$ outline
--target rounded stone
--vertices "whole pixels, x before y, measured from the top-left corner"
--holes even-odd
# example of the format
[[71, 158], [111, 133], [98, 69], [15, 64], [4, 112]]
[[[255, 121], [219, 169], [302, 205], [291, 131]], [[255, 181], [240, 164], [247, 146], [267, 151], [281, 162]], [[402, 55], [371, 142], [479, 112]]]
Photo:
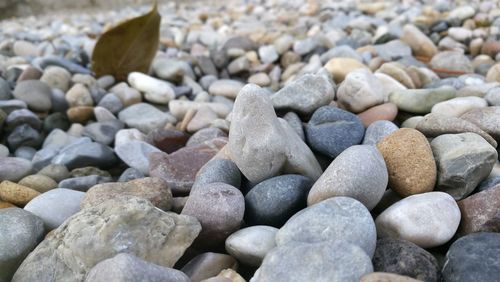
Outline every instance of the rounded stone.
[[276, 241], [278, 246], [288, 244], [293, 242], [314, 243], [341, 240], [361, 247], [367, 253], [369, 257], [372, 257], [375, 249], [377, 236], [374, 222], [371, 215], [364, 205], [355, 199], [340, 196], [328, 199], [300, 211], [287, 221], [287, 223], [277, 232]]
[[47, 176], [41, 174], [37, 174], [35, 175], [30, 175], [25, 177], [18, 182], [18, 184], [31, 188], [41, 193], [44, 193], [48, 191], [57, 187], [57, 182], [55, 181], [51, 178]]
[[308, 205], [312, 205], [332, 197], [341, 196], [354, 198], [362, 203], [370, 210], [375, 207], [382, 197], [387, 186], [388, 180], [388, 175], [386, 166], [383, 158], [376, 147], [367, 145], [358, 145], [348, 148], [339, 155], [335, 159], [328, 167], [319, 179], [313, 185], [308, 195]]
[[25, 159], [14, 157], [0, 157], [0, 180], [8, 180], [16, 182], [20, 180], [31, 173], [33, 168], [31, 161]]
[[293, 215], [300, 210], [306, 207], [307, 201], [307, 195], [313, 183], [311, 179], [300, 175], [281, 175], [261, 182], [252, 188], [245, 196], [245, 220], [251, 224], [259, 224], [280, 227]]
[[196, 175], [195, 181], [191, 189], [191, 191], [199, 188], [211, 183], [220, 182], [228, 184], [238, 188], [241, 186], [241, 173], [238, 168], [236, 164], [230, 160], [213, 158], [200, 168]]
[[340, 85], [337, 92], [337, 100], [340, 106], [354, 113], [359, 113], [372, 107], [383, 103], [385, 98], [382, 90], [382, 86], [377, 77], [375, 77], [368, 69], [361, 69], [352, 71], [348, 74]]
[[37, 80], [24, 80], [26, 81], [19, 82], [14, 90], [13, 94], [15, 98], [23, 101], [27, 104], [29, 108], [35, 111], [41, 111], [41, 112], [50, 110], [52, 106], [51, 97], [51, 90], [49, 86], [45, 83], [41, 81]]
[[378, 238], [392, 237], [407, 240], [416, 244], [424, 248], [429, 248], [442, 245], [450, 240], [455, 233], [459, 225], [461, 217], [460, 211], [458, 206], [454, 199], [448, 194], [441, 192], [428, 192], [407, 197], [397, 202], [385, 210], [376, 219]]
[[5, 180], [0, 183], [0, 198], [5, 201], [22, 207], [34, 198], [41, 194], [35, 190], [25, 186], [21, 185]]
[[389, 187], [402, 196], [405, 197], [410, 195], [432, 191], [436, 182], [437, 170], [431, 147], [425, 136], [417, 130], [408, 128], [403, 128], [394, 132], [383, 139], [376, 145], [384, 158], [389, 175]]
[[208, 90], [208, 91], [211, 95], [218, 96], [222, 96], [231, 98], [235, 99], [239, 92], [243, 87], [245, 85], [241, 82], [236, 80], [225, 79], [221, 79], [221, 80], [214, 81], [210, 86]]
[[46, 176], [52, 179], [57, 182], [59, 182], [69, 177], [69, 172], [66, 166], [62, 165], [54, 164], [50, 164], [40, 170], [37, 174]]
[[358, 281], [361, 282], [417, 282], [421, 280], [414, 279], [410, 277], [396, 274], [392, 273], [380, 272], [374, 272], [365, 275]]
[[471, 96], [469, 97], [459, 97], [455, 98], [435, 104], [431, 109], [431, 113], [438, 113], [444, 115], [458, 117], [471, 110], [479, 108], [483, 108], [489, 106], [485, 99], [479, 97]]
[[355, 115], [349, 112], [330, 106], [324, 106], [315, 111], [305, 128], [307, 143], [315, 150], [332, 158], [338, 156], [339, 154], [350, 146], [360, 144], [364, 135], [364, 127], [360, 119]]
[[395, 124], [390, 121], [383, 120], [379, 120], [372, 123], [367, 127], [364, 138], [362, 144], [365, 145], [376, 145], [387, 136], [399, 129]]
[[347, 75], [351, 72], [357, 69], [368, 69], [366, 66], [357, 60], [352, 58], [333, 58], [327, 62], [324, 67], [332, 76], [336, 83], [342, 82]]
[[367, 127], [373, 123], [379, 121], [393, 121], [396, 117], [398, 113], [398, 109], [396, 105], [392, 103], [383, 103], [385, 104], [378, 105], [368, 109], [358, 114], [358, 116], [361, 120], [364, 126]]
[[230, 235], [225, 242], [225, 248], [228, 253], [244, 264], [259, 267], [267, 253], [276, 247], [275, 238], [278, 229], [270, 226], [259, 225], [257, 226], [253, 226], [241, 229]]

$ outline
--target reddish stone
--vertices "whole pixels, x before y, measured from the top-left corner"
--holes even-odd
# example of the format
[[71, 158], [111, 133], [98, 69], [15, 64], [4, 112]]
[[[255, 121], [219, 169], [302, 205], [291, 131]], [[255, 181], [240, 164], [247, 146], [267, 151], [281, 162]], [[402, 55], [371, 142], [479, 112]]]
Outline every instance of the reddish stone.
[[43, 73], [35, 67], [30, 66], [25, 69], [24, 69], [20, 75], [17, 80], [17, 82], [20, 82], [26, 80], [36, 80], [40, 79]]
[[490, 41], [484, 43], [481, 50], [481, 53], [484, 54], [491, 56], [493, 58], [495, 58], [496, 54], [500, 52], [500, 41]]
[[149, 169], [151, 177], [159, 177], [166, 181], [171, 189], [174, 195], [184, 195], [189, 193], [195, 179], [197, 173], [201, 167], [217, 154], [220, 149], [225, 146], [227, 140], [221, 138], [217, 138], [200, 145], [191, 147], [186, 147], [178, 150], [170, 155], [160, 152], [155, 152], [150, 155], [150, 165]]
[[470, 196], [462, 200], [457, 202], [461, 212], [462, 219], [458, 230], [459, 234], [464, 235], [477, 232], [500, 232], [500, 185], [496, 185], [496, 186]]
[[368, 127], [372, 123], [379, 120], [384, 120], [393, 121], [396, 117], [398, 113], [398, 109], [396, 105], [392, 103], [385, 103], [371, 108], [363, 112], [358, 114], [358, 116], [362, 121], [365, 127]]
[[190, 136], [184, 132], [174, 129], [166, 129], [160, 128], [152, 131], [148, 134], [146, 138], [148, 143], [152, 144], [159, 149], [169, 154], [174, 152], [184, 147], [186, 144]]

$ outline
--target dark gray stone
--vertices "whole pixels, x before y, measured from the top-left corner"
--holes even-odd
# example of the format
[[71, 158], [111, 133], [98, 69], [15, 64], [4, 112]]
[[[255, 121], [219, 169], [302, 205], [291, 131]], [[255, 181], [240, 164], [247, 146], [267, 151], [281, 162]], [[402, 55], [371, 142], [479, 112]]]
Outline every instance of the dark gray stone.
[[5, 122], [7, 126], [7, 130], [12, 130], [18, 126], [24, 124], [26, 124], [30, 126], [34, 129], [36, 130], [40, 130], [42, 126], [42, 123], [40, 119], [34, 113], [27, 109], [18, 109], [20, 110], [15, 110], [10, 113], [5, 120]]
[[62, 149], [57, 156], [52, 159], [52, 164], [63, 164], [70, 170], [75, 168], [89, 166], [93, 166], [101, 168], [107, 168], [111, 167], [116, 163], [117, 159], [112, 149], [107, 146], [94, 142], [71, 144]]
[[114, 140], [117, 132], [124, 127], [123, 121], [115, 120], [109, 120], [111, 121], [97, 122], [86, 125], [82, 134], [84, 136], [90, 137], [94, 141], [106, 145], [110, 145]]
[[111, 177], [95, 175], [88, 175], [90, 176], [86, 176], [69, 178], [62, 180], [58, 185], [59, 188], [65, 188], [73, 190], [85, 192], [93, 186], [97, 184], [111, 182], [114, 180]]
[[0, 77], [0, 100], [8, 100], [12, 98], [12, 95], [9, 83], [7, 81]]
[[196, 190], [194, 189], [202, 188], [206, 185], [211, 183], [220, 182], [228, 184], [238, 188], [241, 186], [241, 173], [235, 163], [230, 160], [224, 159], [213, 159], [209, 161], [197, 172], [196, 176], [195, 181], [190, 191]]
[[128, 168], [121, 174], [118, 180], [118, 182], [128, 182], [128, 181], [136, 179], [145, 177], [145, 176], [140, 170], [133, 168]]
[[16, 127], [12, 132], [7, 138], [7, 143], [9, 144], [9, 148], [14, 149], [14, 150], [21, 146], [39, 147], [43, 140], [43, 136], [41, 136], [39, 132], [27, 124], [23, 124]]
[[258, 184], [249, 191], [245, 197], [245, 221], [253, 225], [268, 225], [277, 227], [281, 227], [290, 217], [300, 210], [306, 207], [307, 201], [307, 196], [312, 185], [313, 181], [305, 176], [289, 174], [291, 175], [283, 175], [271, 178]]
[[24, 159], [16, 157], [0, 157], [0, 181], [7, 180], [17, 182], [23, 178], [31, 173], [33, 168], [31, 161]]
[[494, 187], [499, 184], [500, 184], [500, 176], [496, 176], [494, 177], [488, 178], [479, 183], [479, 184], [475, 190], [475, 192], [481, 192], [489, 189]]

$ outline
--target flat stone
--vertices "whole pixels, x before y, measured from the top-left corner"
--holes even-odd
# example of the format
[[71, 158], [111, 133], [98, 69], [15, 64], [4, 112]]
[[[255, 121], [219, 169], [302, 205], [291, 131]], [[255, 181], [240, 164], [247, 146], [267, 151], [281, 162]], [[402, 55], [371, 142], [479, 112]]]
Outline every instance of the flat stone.
[[82, 134], [84, 136], [90, 137], [94, 141], [106, 145], [110, 145], [114, 141], [116, 133], [124, 127], [124, 124], [120, 121], [115, 119], [115, 120], [91, 123], [85, 126], [84, 130]]
[[8, 180], [16, 182], [20, 180], [31, 173], [33, 168], [31, 161], [25, 159], [14, 157], [0, 157], [0, 180]]
[[367, 145], [359, 145], [348, 148], [335, 158], [319, 179], [314, 184], [309, 192], [307, 201], [309, 206], [313, 205], [326, 199], [339, 196], [351, 197], [361, 202], [370, 210], [374, 208], [381, 199], [388, 184], [388, 175], [386, 165], [382, 156], [376, 147]]
[[124, 253], [120, 253], [111, 258], [105, 259], [94, 266], [87, 275], [85, 281], [89, 282], [124, 281], [122, 282], [142, 281], [159, 282], [167, 280], [173, 282], [190, 282], [191, 280], [181, 271], [171, 268], [160, 266], [149, 262], [132, 255]]
[[334, 85], [330, 78], [325, 75], [317, 74], [305, 74], [294, 81], [288, 84], [277, 92], [271, 95], [270, 97], [275, 109], [286, 109], [296, 111], [305, 114], [309, 114], [313, 112], [318, 108], [322, 106], [327, 105], [334, 99], [335, 95]]
[[393, 238], [384, 238], [378, 240], [376, 249], [372, 260], [374, 269], [375, 271], [399, 274], [418, 279], [418, 281], [432, 281], [439, 282], [441, 277], [440, 269], [437, 261], [432, 254], [415, 244], [409, 241]]
[[149, 175], [149, 167], [150, 163], [149, 158], [152, 153], [161, 151], [155, 147], [145, 142], [141, 141], [132, 141], [115, 147], [115, 152], [120, 159], [124, 162], [130, 167], [134, 168], [140, 171], [145, 175]]
[[40, 174], [36, 174], [34, 175], [30, 175], [23, 178], [17, 183], [19, 184], [28, 187], [37, 191], [41, 193], [44, 193], [57, 187], [57, 182], [51, 178], [47, 176]]
[[390, 121], [384, 120], [379, 120], [370, 124], [366, 129], [362, 144], [365, 145], [375, 145], [377, 144], [386, 137], [394, 132], [399, 129], [395, 124]]
[[274, 281], [278, 282], [293, 281], [357, 281], [363, 276], [373, 271], [372, 263], [369, 256], [358, 246], [340, 240], [338, 241], [333, 241], [313, 243], [292, 243], [277, 247], [267, 254], [262, 264], [253, 277], [251, 281]]
[[128, 182], [118, 182], [97, 184], [88, 190], [81, 201], [81, 207], [86, 208], [96, 206], [110, 199], [121, 197], [127, 197], [131, 196], [143, 198], [151, 202], [155, 206], [162, 210], [167, 211], [171, 209], [172, 205], [172, 194], [166, 183], [162, 179], [151, 177], [143, 178], [132, 180]]
[[28, 106], [31, 109], [35, 111], [46, 111], [50, 110], [52, 106], [51, 99], [51, 90], [49, 86], [45, 83], [41, 81], [37, 80], [26, 80], [21, 82], [17, 83], [15, 90], [14, 88], [13, 96], [17, 99], [24, 101]]
[[419, 56], [431, 58], [438, 52], [437, 48], [430, 38], [428, 37], [421, 31], [415, 26], [410, 24], [408, 24], [403, 27], [403, 33], [400, 39], [404, 42], [409, 45], [412, 51], [415, 56]]
[[77, 177], [67, 178], [59, 182], [58, 187], [63, 188], [85, 192], [95, 185], [102, 183], [112, 182], [112, 178], [107, 176], [93, 175], [83, 176]]
[[190, 195], [182, 211], [181, 215], [189, 215], [198, 219], [203, 229], [197, 238], [197, 243], [201, 245], [214, 247], [224, 242], [229, 235], [238, 230], [242, 223], [244, 214], [245, 205], [244, 198], [240, 191], [233, 186], [223, 183], [211, 183], [200, 189], [194, 190]]
[[430, 89], [412, 89], [396, 91], [390, 93], [389, 97], [389, 101], [397, 105], [398, 109], [400, 110], [418, 114], [425, 114], [431, 112], [432, 107], [436, 104], [440, 102], [448, 100], [455, 97], [456, 91], [453, 87], [444, 86], [440, 88]]
[[460, 222], [460, 211], [454, 199], [448, 194], [441, 192], [428, 192], [409, 196], [397, 202], [385, 210], [376, 218], [377, 232], [379, 238], [391, 237], [406, 240], [416, 244], [423, 248], [429, 248], [439, 246], [444, 244], [452, 238], [456, 231]]
[[462, 52], [452, 51], [444, 51], [438, 53], [431, 58], [430, 65], [433, 69], [441, 70], [445, 70], [447, 72], [451, 71], [453, 72], [457, 72], [461, 74], [466, 73], [473, 73], [473, 69], [472, 65], [470, 61]]
[[461, 212], [462, 218], [458, 232], [462, 235], [478, 232], [497, 232], [500, 228], [500, 215], [498, 212], [498, 208], [500, 205], [500, 185], [496, 185], [496, 186], [472, 195], [464, 199], [457, 202]]
[[438, 176], [436, 189], [447, 193], [454, 197], [456, 200], [463, 199], [473, 191], [481, 181], [488, 177], [498, 159], [498, 155], [496, 150], [480, 136], [474, 133], [463, 133], [461, 134], [447, 134], [436, 137], [431, 143], [432, 150], [435, 157], [438, 170]]
[[290, 218], [287, 222], [278, 232], [276, 238], [277, 245], [280, 246], [296, 242], [307, 243], [314, 243], [334, 241], [338, 240], [347, 242], [361, 247], [368, 256], [372, 257], [375, 249], [376, 241], [376, 231], [374, 222], [369, 212], [363, 204], [354, 199], [340, 196], [327, 199], [300, 211]]
[[107, 146], [94, 142], [89, 142], [87, 143], [80, 143], [69, 145], [60, 151], [59, 154], [52, 159], [52, 164], [60, 164], [64, 165], [69, 169], [88, 166], [92, 166], [104, 168], [110, 168], [116, 161], [116, 157], [112, 149]]
[[482, 232], [468, 235], [455, 241], [450, 247], [447, 253], [442, 271], [443, 279], [445, 281], [495, 281], [500, 274], [500, 233], [494, 233]]
[[281, 172], [301, 174], [315, 180], [321, 175], [322, 171], [312, 152], [288, 124], [285, 120], [278, 119], [266, 91], [255, 85], [249, 84], [241, 90], [235, 102], [232, 117], [228, 146], [231, 157], [241, 171], [251, 182], [256, 183], [276, 175]]
[[14, 275], [13, 281], [30, 281], [34, 280], [51, 281], [63, 280], [82, 281], [91, 268], [103, 260], [122, 252], [134, 255], [138, 257], [161, 266], [172, 267], [196, 237], [201, 228], [196, 219], [189, 216], [166, 213], [154, 207], [149, 201], [138, 198], [120, 198], [107, 201], [100, 205], [82, 210], [68, 219], [39, 245], [23, 262]]
[[130, 127], [139, 129], [142, 133], [147, 133], [157, 128], [161, 128], [165, 126], [169, 122], [173, 123], [177, 122], [175, 118], [169, 114], [161, 111], [149, 104], [145, 103], [139, 103], [128, 107], [123, 110], [118, 114], [118, 118], [128, 126]]
[[208, 90], [211, 95], [228, 97], [234, 99], [236, 98], [240, 90], [243, 88], [244, 84], [242, 82], [235, 80], [225, 79], [221, 79], [213, 82], [210, 86]]
[[192, 282], [201, 281], [216, 276], [224, 269], [236, 269], [238, 265], [237, 261], [230, 255], [210, 252], [206, 252], [199, 255], [190, 260], [184, 267], [182, 267], [181, 271], [188, 275]]
[[259, 224], [280, 227], [292, 216], [297, 212], [306, 207], [307, 201], [307, 195], [313, 183], [309, 178], [299, 175], [292, 175], [283, 175], [274, 177], [261, 182], [252, 188], [245, 196], [245, 221], [253, 225]]
[[270, 226], [259, 225], [257, 226], [253, 226], [241, 229], [232, 234], [226, 239], [225, 244], [226, 251], [241, 262], [247, 265], [259, 267], [267, 253], [276, 247], [275, 238], [278, 229]]
[[315, 150], [331, 158], [338, 156], [343, 151], [351, 146], [360, 144], [364, 135], [364, 127], [360, 119], [355, 115], [349, 112], [330, 106], [324, 106], [315, 111], [305, 128], [306, 138], [309, 145]]
[[80, 210], [80, 204], [85, 194], [83, 192], [59, 188], [51, 190], [40, 195], [31, 200], [24, 208], [25, 210], [30, 212], [42, 219], [46, 230], [50, 230], [55, 229], [61, 225], [65, 220]]
[[431, 113], [437, 113], [448, 116], [459, 117], [465, 113], [470, 111], [474, 109], [487, 107], [488, 105], [485, 99], [478, 97], [470, 96], [472, 97], [459, 97], [455, 98], [435, 104], [431, 109]]
[[436, 182], [437, 170], [431, 147], [424, 135], [415, 129], [403, 128], [395, 131], [380, 141], [377, 145], [385, 161], [389, 175], [389, 187], [400, 195], [404, 197], [411, 195], [433, 191]]
[[0, 183], [0, 198], [4, 201], [8, 202], [21, 207], [25, 205], [34, 198], [41, 194], [35, 190], [25, 186], [17, 184], [7, 180], [5, 180]]
[[460, 118], [470, 122], [476, 125], [494, 138], [497, 143], [500, 142], [500, 129], [497, 124], [500, 124], [500, 107], [496, 106], [495, 107], [491, 106], [491, 107], [478, 108], [468, 111], [460, 116]]
[[150, 102], [160, 104], [167, 104], [170, 100], [175, 99], [175, 93], [171, 86], [167, 82], [160, 80], [139, 72], [132, 72], [128, 74], [128, 83], [134, 88], [144, 93], [145, 99]]
[[37, 246], [39, 242], [43, 240], [44, 233], [44, 229], [42, 220], [31, 213], [16, 207], [11, 208], [4, 208], [0, 209], [0, 233], [0, 281], [11, 281], [12, 277], [19, 266], [29, 253]]

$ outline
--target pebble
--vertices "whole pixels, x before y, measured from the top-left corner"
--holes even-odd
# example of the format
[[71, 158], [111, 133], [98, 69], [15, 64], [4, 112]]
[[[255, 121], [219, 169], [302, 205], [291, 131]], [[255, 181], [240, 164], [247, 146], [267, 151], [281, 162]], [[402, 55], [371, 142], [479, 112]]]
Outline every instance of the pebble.
[[21, 207], [25, 206], [27, 203], [40, 194], [39, 192], [35, 190], [25, 186], [17, 184], [7, 180], [5, 180], [0, 183], [0, 198], [4, 201], [8, 202]]
[[43, 74], [39, 80], [45, 83], [51, 88], [55, 88], [59, 89], [64, 92], [68, 91], [70, 85], [71, 75], [66, 69], [58, 66], [49, 66], [44, 70]]
[[462, 281], [479, 280], [483, 281], [496, 280], [500, 271], [500, 233], [481, 232], [471, 234], [459, 239], [452, 244], [446, 254], [444, 265], [442, 271], [444, 281]]
[[120, 253], [111, 258], [106, 259], [96, 264], [88, 273], [85, 281], [112, 281], [114, 280], [125, 281], [129, 280], [134, 281], [142, 280], [149, 281], [159, 281], [163, 280], [179, 282], [187, 282], [192, 281], [182, 272], [172, 268], [160, 266], [152, 263], [130, 254]]
[[16, 157], [0, 157], [0, 180], [7, 180], [16, 182], [20, 180], [31, 173], [33, 168], [32, 163], [28, 160]]
[[403, 275], [417, 279], [420, 281], [440, 281], [441, 275], [440, 268], [436, 259], [432, 254], [415, 244], [409, 241], [395, 238], [388, 237], [377, 240], [377, 245], [373, 259], [373, 263], [374, 271], [392, 273]]
[[431, 145], [438, 169], [438, 176], [436, 185], [436, 189], [447, 193], [457, 200], [464, 198], [472, 192], [482, 180], [488, 177], [498, 159], [498, 154], [494, 147], [493, 147], [480, 136], [474, 133], [462, 133], [460, 134], [447, 134], [441, 135], [432, 140]]
[[238, 266], [238, 262], [231, 255], [210, 252], [206, 252], [198, 255], [191, 259], [186, 265], [182, 267], [181, 271], [185, 273], [192, 281], [206, 281], [205, 279], [217, 276], [221, 271], [231, 269], [236, 269]]
[[[454, 199], [446, 193], [440, 192], [428, 192], [409, 196], [397, 202], [385, 210], [377, 217], [375, 222], [377, 227], [378, 238], [392, 237], [409, 241], [423, 248], [429, 248], [439, 246], [444, 244], [452, 238], [456, 231], [460, 222], [461, 216], [459, 208]], [[419, 228], [415, 228], [414, 222], [419, 222]]]
[[339, 196], [328, 199], [306, 208], [298, 212], [286, 222], [284, 226], [280, 228], [276, 236], [276, 242], [278, 246], [294, 243], [314, 243], [329, 242], [338, 240], [347, 242], [355, 245], [361, 247], [368, 256], [372, 258], [375, 248], [377, 235], [374, 222], [369, 212], [363, 204], [356, 200], [348, 197]]
[[231, 98], [235, 99], [240, 91], [243, 87], [244, 85], [242, 82], [234, 80], [224, 79], [220, 79], [222, 80], [217, 80], [210, 84], [210, 86], [208, 90], [211, 95], [218, 96], [222, 96]]
[[369, 70], [363, 69], [351, 71], [340, 85], [337, 92], [337, 101], [339, 105], [353, 113], [360, 113], [372, 107], [383, 103], [385, 99], [382, 89], [381, 83], [378, 80]]
[[382, 282], [380, 281], [389, 282], [416, 282], [421, 280], [414, 279], [407, 276], [400, 275], [392, 273], [382, 272], [373, 272], [368, 274], [367, 274], [360, 278], [359, 282]]
[[66, 166], [62, 165], [52, 164], [50, 164], [45, 167], [44, 167], [36, 174], [46, 176], [52, 179], [57, 182], [59, 182], [64, 179], [69, 177], [69, 172]]
[[362, 144], [365, 145], [376, 145], [382, 140], [389, 135], [399, 129], [395, 124], [390, 121], [384, 120], [379, 120], [370, 124], [366, 129]]
[[2, 231], [0, 234], [0, 279], [3, 281], [10, 281], [17, 268], [33, 249], [43, 240], [44, 230], [43, 221], [39, 218], [31, 213], [16, 207], [11, 208], [4, 208], [0, 209], [0, 228]]
[[112, 149], [109, 147], [96, 142], [81, 142], [71, 144], [65, 147], [52, 159], [52, 163], [64, 165], [69, 169], [87, 166], [93, 166], [105, 168], [109, 168], [115, 163], [117, 159]]
[[228, 253], [244, 264], [257, 267], [260, 266], [266, 254], [276, 247], [275, 238], [278, 229], [273, 227], [261, 225], [257, 225], [241, 229], [229, 236], [225, 242], [225, 248]]
[[150, 102], [160, 104], [167, 104], [171, 100], [175, 98], [175, 93], [171, 86], [167, 83], [163, 81], [154, 78], [142, 73], [136, 72], [131, 72], [128, 76], [128, 83], [134, 88], [144, 93], [145, 99]]
[[28, 211], [37, 216], [42, 220], [47, 231], [55, 229], [61, 225], [65, 220], [80, 210], [80, 204], [86, 193], [62, 188], [57, 188], [44, 193], [32, 199], [24, 208], [24, 210]]
[[108, 176], [93, 175], [74, 177], [67, 178], [58, 183], [58, 188], [65, 188], [73, 190], [85, 192], [95, 185], [100, 183], [104, 183], [111, 182], [112, 178]]
[[134, 140], [121, 145], [115, 147], [115, 152], [118, 157], [130, 167], [139, 170], [142, 174], [147, 175], [149, 174], [149, 167], [150, 163], [149, 158], [150, 154], [154, 152], [160, 152], [162, 151], [153, 146], [147, 143], [142, 141], [138, 141]]
[[462, 219], [458, 230], [459, 234], [469, 234], [477, 232], [495, 232], [500, 227], [498, 221], [497, 209], [500, 204], [500, 185], [496, 185], [488, 189], [477, 193], [457, 202], [462, 215]]
[[17, 84], [14, 90], [13, 95], [15, 98], [25, 102], [27, 106], [31, 109], [35, 111], [41, 112], [48, 111], [52, 107], [51, 96], [51, 90], [49, 86], [45, 83], [40, 81], [34, 80], [25, 80]]
[[285, 175], [277, 176], [261, 182], [252, 188], [245, 196], [245, 221], [251, 224], [255, 224], [268, 225], [276, 227], [280, 227], [295, 213], [306, 207], [307, 203], [307, 195], [313, 183], [309, 178], [299, 175]]
[[333, 58], [327, 62], [324, 67], [331, 75], [336, 83], [341, 83], [348, 74], [353, 71], [357, 69], [367, 69], [367, 67], [356, 59], [348, 58]]
[[428, 37], [421, 31], [415, 26], [410, 24], [408, 24], [403, 27], [403, 32], [401, 36], [401, 40], [405, 43], [409, 45], [412, 50], [412, 52], [415, 56], [419, 56], [431, 58], [438, 52], [437, 48], [430, 38]]
[[497, 145], [500, 140], [500, 128], [497, 126], [500, 122], [500, 107], [496, 106], [492, 106], [490, 107], [478, 108], [472, 109], [466, 112], [460, 116], [460, 118], [472, 123], [476, 125], [487, 133], [497, 141]]
[[241, 186], [241, 173], [236, 165], [233, 161], [226, 159], [218, 159], [217, 155], [200, 168], [200, 170], [196, 174], [195, 180], [191, 190], [192, 191], [198, 188], [203, 188], [205, 185], [219, 182], [228, 184], [238, 188]]
[[487, 107], [488, 105], [485, 99], [478, 97], [470, 96], [472, 97], [459, 97], [455, 98], [435, 104], [431, 109], [431, 113], [436, 113], [449, 116], [458, 117], [474, 109]]
[[455, 51], [443, 51], [433, 56], [430, 62], [430, 66], [434, 69], [441, 75], [445, 75], [448, 73], [453, 73], [453, 74], [457, 73], [462, 74], [469, 73], [473, 73], [473, 69], [472, 65], [470, 61], [463, 53]]
[[377, 143], [377, 147], [384, 159], [387, 166], [389, 177], [389, 187], [398, 194], [403, 197], [433, 191], [436, 181], [437, 169], [431, 147], [424, 135], [415, 129], [403, 128], [395, 131]]
[[91, 95], [89, 90], [82, 84], [81, 83], [77, 83], [72, 86], [68, 91], [65, 96], [69, 106], [71, 107], [88, 106], [90, 107], [93, 106], [94, 102]]
[[398, 113], [398, 109], [396, 105], [392, 103], [385, 103], [380, 105], [372, 107], [358, 114], [358, 116], [361, 120], [364, 126], [368, 128], [372, 124], [378, 121], [393, 121], [396, 117]]
[[381, 199], [388, 184], [388, 175], [386, 165], [382, 156], [376, 147], [367, 145], [357, 145], [348, 148], [335, 158], [322, 175], [313, 185], [307, 199], [308, 205], [310, 206], [329, 198], [341, 196], [354, 198], [364, 204], [368, 210], [373, 209]]
[[[168, 129], [158, 128], [148, 133], [144, 140], [151, 144], [162, 151], [169, 154], [174, 152], [182, 148], [187, 145], [188, 141], [193, 137], [179, 130], [173, 129]], [[202, 131], [203, 133], [203, 129], [192, 135], [201, 134]], [[200, 145], [204, 142], [198, 142], [200, 143], [195, 145]], [[137, 140], [142, 139], [141, 137]]]
[[390, 93], [389, 97], [389, 101], [397, 105], [398, 109], [404, 111], [417, 114], [425, 114], [431, 112], [433, 106], [438, 103], [454, 98], [456, 94], [456, 90], [452, 87], [444, 86], [444, 87], [433, 89], [412, 89], [396, 91]]
[[32, 175], [29, 175], [21, 179], [18, 183], [19, 184], [28, 187], [37, 191], [41, 193], [44, 193], [53, 189], [57, 187], [57, 182], [55, 181], [51, 178], [47, 176], [40, 174], [36, 174]]
[[135, 128], [146, 134], [157, 128], [161, 128], [165, 126], [168, 122], [175, 122], [176, 120], [173, 116], [168, 113], [163, 112], [151, 105], [146, 103], [137, 103], [122, 110], [118, 115], [119, 120], [123, 122], [128, 126], [132, 128]]
[[359, 117], [349, 112], [330, 106], [324, 106], [315, 111], [308, 123], [305, 127], [306, 139], [311, 148], [329, 157], [333, 158], [337, 156], [343, 151], [351, 146], [362, 143], [364, 133], [364, 127]]

